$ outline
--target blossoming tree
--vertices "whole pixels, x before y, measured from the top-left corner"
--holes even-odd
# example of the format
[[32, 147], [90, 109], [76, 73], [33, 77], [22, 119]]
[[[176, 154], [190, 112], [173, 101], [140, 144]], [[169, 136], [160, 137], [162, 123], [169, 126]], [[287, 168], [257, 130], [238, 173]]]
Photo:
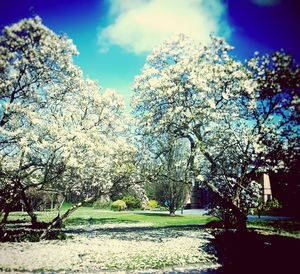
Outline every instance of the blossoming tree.
[[[78, 53], [71, 40], [64, 36], [58, 36], [42, 24], [40, 18], [36, 17], [32, 19], [25, 19], [4, 29], [0, 38], [0, 84], [1, 88], [0, 133], [1, 213], [3, 214], [2, 223], [5, 222], [10, 211], [15, 204], [21, 201], [31, 217], [33, 225], [37, 225], [37, 220], [30, 205], [26, 192], [30, 188], [45, 190], [49, 189], [59, 191], [65, 195], [71, 192], [81, 194], [82, 201], [94, 199], [100, 195], [108, 193], [115, 184], [132, 184], [133, 180], [130, 169], [136, 148], [129, 142], [128, 120], [124, 112], [123, 99], [111, 90], [102, 91], [96, 83], [90, 80], [84, 80], [80, 69], [74, 65], [72, 57]], [[81, 205], [80, 203], [69, 210], [62, 216], [58, 215], [52, 223], [50, 228], [59, 223]]]
[[[30, 204], [26, 198], [25, 192], [26, 188], [21, 181], [27, 177], [37, 173], [48, 160], [34, 157], [28, 162], [23, 160], [31, 149], [32, 144], [37, 143], [38, 139], [43, 133], [40, 128], [34, 132], [33, 127], [40, 116], [39, 112], [50, 104], [54, 105], [59, 103], [66, 93], [70, 83], [68, 75], [78, 75], [79, 71], [73, 64], [72, 56], [78, 52], [70, 40], [65, 37], [59, 37], [43, 25], [39, 17], [32, 19], [25, 19], [20, 22], [4, 28], [0, 40], [0, 50], [1, 54], [0, 69], [1, 106], [0, 115], [1, 141], [1, 188], [2, 192], [9, 195], [1, 195], [1, 209], [5, 212], [4, 221], [9, 212], [10, 208], [20, 197], [29, 213], [31, 212]], [[34, 224], [36, 217], [30, 213]]]
[[246, 229], [246, 213], [260, 191], [258, 185], [253, 179], [257, 173], [284, 168], [284, 159], [292, 158], [299, 147], [297, 140], [299, 133], [299, 126], [294, 122], [297, 115], [294, 110], [299, 104], [299, 67], [294, 65], [293, 60], [284, 53], [275, 53], [273, 61], [269, 56], [255, 57], [245, 65], [236, 60], [229, 54], [232, 49], [223, 39], [212, 37], [209, 45], [199, 46], [184, 35], [179, 35], [163, 44], [151, 53], [140, 75], [135, 78], [133, 104], [139, 135], [157, 137], [165, 133], [172, 134], [175, 138], [188, 140], [190, 144], [189, 163], [190, 181], [204, 184], [213, 192], [221, 207], [228, 211], [238, 229], [242, 230]]

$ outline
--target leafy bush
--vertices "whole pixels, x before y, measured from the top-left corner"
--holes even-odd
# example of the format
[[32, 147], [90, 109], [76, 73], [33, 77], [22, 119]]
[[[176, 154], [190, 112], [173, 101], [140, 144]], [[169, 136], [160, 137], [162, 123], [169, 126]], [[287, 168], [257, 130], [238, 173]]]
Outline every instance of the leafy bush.
[[118, 201], [114, 201], [111, 206], [111, 209], [117, 211], [121, 211], [126, 209], [127, 208], [126, 203], [122, 200], [116, 200]]
[[282, 207], [282, 204], [275, 198], [271, 200], [269, 200], [265, 203], [261, 200], [259, 203], [258, 207], [252, 210], [251, 214], [262, 215], [280, 215]]
[[103, 201], [103, 199], [99, 199], [93, 203], [93, 208], [98, 209], [111, 209], [112, 203], [111, 201]]
[[157, 208], [158, 206], [158, 202], [155, 200], [149, 200], [148, 204], [151, 209]]
[[131, 195], [129, 195], [124, 197], [123, 196], [122, 201], [124, 201], [126, 203], [127, 209], [131, 210], [134, 209], [139, 209], [141, 206], [141, 201], [137, 198]]
[[236, 227], [238, 221], [234, 215], [231, 209], [226, 208], [216, 202], [210, 205], [211, 208], [208, 211], [208, 215], [210, 215], [218, 218], [218, 220], [216, 221], [214, 221], [210, 224], [208, 224], [208, 227], [215, 228], [223, 226], [226, 228], [235, 228], [235, 225]]
[[280, 203], [277, 199], [271, 199], [273, 200], [268, 200], [266, 204], [266, 208], [270, 210], [272, 210], [277, 209], [282, 207]]
[[83, 201], [82, 206], [87, 207], [93, 207], [93, 202], [84, 202]]

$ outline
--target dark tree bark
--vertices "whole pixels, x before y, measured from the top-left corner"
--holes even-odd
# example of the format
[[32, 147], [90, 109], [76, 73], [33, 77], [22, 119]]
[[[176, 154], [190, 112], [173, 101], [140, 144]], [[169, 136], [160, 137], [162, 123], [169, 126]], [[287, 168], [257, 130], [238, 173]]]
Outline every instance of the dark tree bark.
[[0, 223], [0, 226], [3, 227], [6, 225], [7, 221], [10, 211], [7, 209], [5, 209], [2, 214], [4, 214], [4, 215]]
[[44, 231], [40, 237], [41, 240], [46, 238], [49, 234], [52, 229], [55, 228], [61, 228], [63, 221], [67, 218], [75, 211], [80, 207], [81, 207], [83, 203], [91, 202], [95, 200], [96, 198], [97, 197], [92, 197], [84, 200], [84, 202], [80, 202], [70, 208], [62, 215], [58, 214], [52, 221]]
[[23, 204], [28, 215], [30, 216], [31, 220], [32, 227], [35, 228], [39, 226], [39, 224], [37, 220], [37, 217], [33, 210], [33, 208], [30, 202], [27, 197], [24, 189], [21, 189], [21, 200]]

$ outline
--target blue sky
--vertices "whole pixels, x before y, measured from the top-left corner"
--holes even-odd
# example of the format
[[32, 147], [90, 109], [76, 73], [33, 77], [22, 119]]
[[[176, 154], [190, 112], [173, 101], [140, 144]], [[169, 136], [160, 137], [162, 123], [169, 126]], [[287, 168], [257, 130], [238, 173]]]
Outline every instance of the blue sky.
[[294, 56], [299, 63], [300, 57], [300, 12], [300, 1], [294, 0], [138, 0], [19, 0], [1, 0], [0, 23], [1, 28], [33, 14], [38, 14], [46, 25], [57, 33], [66, 33], [74, 42], [80, 52], [79, 56], [75, 58], [75, 62], [83, 69], [85, 75], [98, 81], [105, 88], [114, 88], [125, 97], [127, 106], [130, 100], [131, 84], [145, 62], [146, 57], [154, 46], [178, 32], [184, 32], [198, 42], [207, 43], [210, 31], [224, 37], [228, 42], [235, 47], [234, 55], [241, 60], [251, 56], [255, 51], [264, 52], [269, 52], [283, 48]]

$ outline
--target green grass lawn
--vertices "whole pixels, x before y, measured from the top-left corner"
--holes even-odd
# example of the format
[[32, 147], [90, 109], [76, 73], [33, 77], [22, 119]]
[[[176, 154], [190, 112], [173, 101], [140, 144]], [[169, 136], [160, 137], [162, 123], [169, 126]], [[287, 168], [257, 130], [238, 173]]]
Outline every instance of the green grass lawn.
[[[161, 212], [147, 211], [143, 212], [139, 211], [125, 211], [119, 212], [104, 210], [95, 209], [91, 207], [81, 207], [72, 214], [65, 222], [66, 226], [70, 225], [74, 226], [79, 225], [102, 224], [113, 223], [146, 223], [159, 227], [177, 225], [205, 224], [214, 219], [213, 217], [209, 216], [197, 215], [179, 214], [174, 216], [170, 216], [167, 212]], [[38, 220], [41, 221], [48, 222], [56, 216], [57, 212], [55, 211], [46, 211], [42, 212], [37, 212]], [[21, 220], [28, 221], [30, 220], [28, 216], [25, 212], [14, 212], [9, 215], [9, 220]], [[68, 209], [65, 206], [62, 211], [63, 212]]]
[[[147, 225], [158, 227], [182, 225], [203, 225], [213, 220], [217, 219], [210, 216], [183, 214], [184, 215], [179, 214], [171, 217], [166, 211], [123, 211], [119, 212], [97, 209], [90, 207], [79, 207], [65, 222], [66, 226], [90, 225], [95, 224], [124, 224], [144, 223]], [[263, 220], [258, 220], [256, 221], [249, 221], [247, 226], [251, 229], [255, 229], [266, 233], [283, 235], [296, 237], [300, 238], [300, 221], [276, 220], [271, 221]], [[57, 211], [46, 211], [42, 212], [36, 212], [39, 221], [49, 222], [57, 215]], [[24, 212], [14, 212], [9, 215], [9, 220], [11, 221], [15, 220], [30, 221], [29, 216]], [[65, 212], [68, 209], [69, 205], [65, 205], [62, 209], [61, 213]]]
[[261, 231], [266, 234], [277, 234], [285, 236], [290, 236], [298, 238], [300, 238], [300, 221], [282, 220], [258, 220], [254, 221], [249, 221], [247, 225], [248, 228], [255, 229]]

